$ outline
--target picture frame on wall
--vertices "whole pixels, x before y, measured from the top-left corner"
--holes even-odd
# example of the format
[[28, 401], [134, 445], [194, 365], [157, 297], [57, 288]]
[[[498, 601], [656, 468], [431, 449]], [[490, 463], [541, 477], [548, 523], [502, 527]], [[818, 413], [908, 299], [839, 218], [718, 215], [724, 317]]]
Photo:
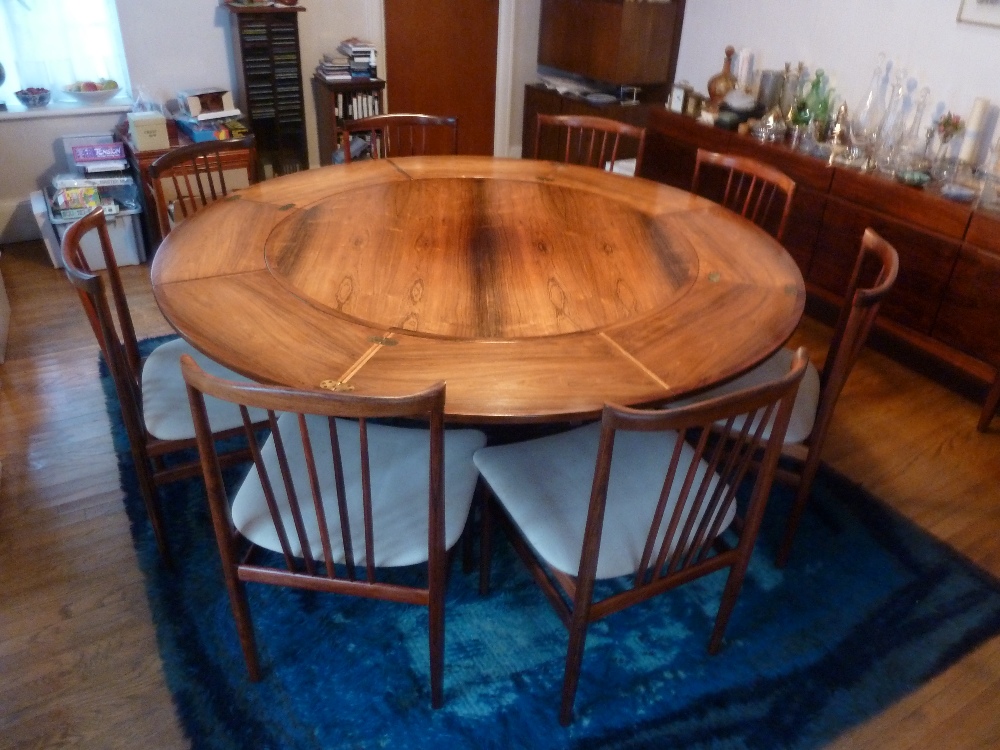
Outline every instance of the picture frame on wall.
[[1000, 0], [961, 0], [957, 20], [961, 22], [996, 27], [1000, 27]]

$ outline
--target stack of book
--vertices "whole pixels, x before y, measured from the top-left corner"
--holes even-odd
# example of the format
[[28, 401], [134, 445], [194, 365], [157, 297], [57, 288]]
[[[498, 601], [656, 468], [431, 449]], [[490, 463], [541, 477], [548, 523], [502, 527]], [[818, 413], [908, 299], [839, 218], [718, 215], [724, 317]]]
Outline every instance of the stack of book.
[[352, 80], [350, 64], [350, 58], [344, 55], [336, 54], [324, 54], [316, 69], [317, 76], [328, 82], [348, 81]]
[[338, 47], [337, 52], [348, 59], [348, 68], [352, 78], [357, 79], [377, 79], [376, 49], [372, 43], [354, 37], [342, 41]]

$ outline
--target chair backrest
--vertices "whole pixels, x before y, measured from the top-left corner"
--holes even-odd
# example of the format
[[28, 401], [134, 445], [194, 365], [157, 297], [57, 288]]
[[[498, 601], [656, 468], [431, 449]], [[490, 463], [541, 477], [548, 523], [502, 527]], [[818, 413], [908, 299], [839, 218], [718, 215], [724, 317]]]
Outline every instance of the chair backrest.
[[[359, 586], [374, 587], [368, 595], [417, 603], [376, 582], [374, 553], [381, 530], [372, 505], [374, 452], [369, 450], [369, 420], [381, 418], [413, 419], [430, 425], [421, 433], [429, 441], [427, 558], [432, 576], [442, 572], [446, 553], [444, 499], [444, 383], [440, 383], [417, 394], [400, 397], [380, 397], [294, 389], [228, 381], [207, 374], [187, 355], [181, 357], [181, 368], [186, 381], [212, 516], [224, 564], [228, 567], [240, 565], [235, 528], [205, 407], [205, 395], [239, 405], [244, 427], [270, 520], [261, 522], [269, 538], [276, 539], [287, 572], [279, 565], [272, 568], [281, 574], [260, 573], [263, 582], [356, 593]], [[266, 411], [270, 435], [261, 435], [252, 423], [247, 409], [252, 407]], [[336, 490], [335, 510], [323, 503], [321, 477], [331, 478]], [[360, 514], [357, 496], [348, 497], [344, 471], [360, 474]], [[336, 572], [338, 561], [347, 569], [342, 576]], [[336, 539], [331, 535], [330, 526], [341, 529]], [[346, 443], [351, 435], [356, 435], [357, 445]], [[363, 560], [363, 576], [357, 569], [356, 563]], [[357, 539], [363, 539], [363, 549], [356, 548]], [[264, 437], [273, 442], [261, 448]], [[387, 467], [375, 466], [375, 475]], [[329, 511], [338, 517], [327, 521]], [[326, 585], [311, 582], [323, 578]]]
[[[667, 468], [630, 595], [611, 597], [610, 613], [683, 582], [725, 566], [748, 562], [767, 501], [797, 390], [807, 364], [806, 351], [799, 348], [787, 374], [777, 380], [689, 405], [661, 410], [640, 410], [608, 405], [603, 410], [600, 442], [578, 578], [577, 601], [588, 599], [596, 572], [616, 436], [620, 431], [675, 432], [679, 439], [673, 441]], [[735, 548], [719, 554], [719, 538], [735, 514], [741, 520], [733, 525], [739, 538]], [[746, 482], [752, 483], [744, 511], [736, 512], [737, 494]]]
[[640, 174], [646, 134], [645, 128], [601, 117], [577, 115], [552, 115], [539, 113], [537, 117], [533, 159], [541, 158], [544, 141], [548, 147], [552, 141], [545, 141], [545, 130], [555, 131], [558, 145], [558, 161], [612, 170], [616, 161], [628, 158], [635, 158], [635, 175]]
[[808, 441], [814, 449], [824, 438], [836, 403], [857, 358], [867, 339], [882, 302], [896, 281], [899, 265], [898, 253], [891, 245], [869, 227], [864, 234], [860, 250], [849, 282], [820, 377], [820, 398], [815, 422]]
[[171, 214], [176, 224], [217, 200], [230, 194], [232, 190], [243, 186], [244, 176], [247, 184], [254, 184], [258, 181], [255, 138], [252, 134], [240, 139], [218, 140], [196, 143], [170, 150], [151, 163], [148, 170], [150, 192], [154, 195], [161, 236], [166, 237], [171, 229]]
[[716, 183], [706, 195], [768, 231], [780, 242], [783, 238], [795, 191], [795, 182], [780, 170], [748, 157], [720, 153], [698, 149], [691, 191], [697, 194], [706, 187], [705, 165], [711, 165], [710, 169], [720, 174], [723, 178], [721, 185]]
[[400, 113], [379, 115], [345, 122], [342, 135], [343, 141], [344, 163], [351, 162], [351, 136], [358, 136], [368, 141], [370, 158], [383, 158], [434, 154], [445, 155], [458, 153], [458, 127], [457, 118], [419, 114]]
[[[133, 445], [142, 444], [145, 431], [142, 415], [141, 376], [141, 363], [135, 331], [109, 234], [103, 209], [98, 207], [68, 227], [62, 240], [62, 254], [66, 276], [77, 291], [113, 379], [130, 441]], [[104, 280], [90, 269], [81, 246], [82, 239], [88, 232], [96, 232], [106, 266], [105, 277], [110, 288], [113, 308], [109, 302]]]

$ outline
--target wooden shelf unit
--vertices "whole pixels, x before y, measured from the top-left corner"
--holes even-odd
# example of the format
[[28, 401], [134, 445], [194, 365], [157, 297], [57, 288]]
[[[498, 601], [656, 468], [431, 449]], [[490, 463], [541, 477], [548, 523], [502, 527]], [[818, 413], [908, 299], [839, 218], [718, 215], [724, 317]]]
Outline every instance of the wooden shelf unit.
[[541, 9], [538, 63], [544, 65], [615, 85], [633, 85], [666, 84], [668, 89], [674, 78], [686, 0], [662, 0], [655, 2], [635, 2], [631, 0], [542, 0]]
[[[342, 124], [347, 119], [358, 119], [363, 116], [385, 113], [384, 99], [385, 81], [381, 79], [359, 79], [329, 82], [314, 74], [312, 81], [316, 112], [320, 158], [320, 164], [324, 166], [332, 164], [332, 157], [340, 142]], [[368, 109], [358, 108], [356, 97], [365, 97], [368, 104]]]
[[[663, 105], [673, 86], [686, 0], [664, 0], [656, 2], [634, 2], [630, 0], [542, 0], [538, 57], [538, 64], [594, 81], [594, 88], [610, 94], [622, 86], [635, 86], [640, 88], [638, 105], [615, 102], [599, 104], [574, 95], [562, 94], [538, 84], [528, 84], [525, 89], [522, 141], [522, 156], [529, 157], [533, 152], [537, 114], [568, 114], [598, 116], [645, 127], [649, 108]], [[554, 158], [550, 145], [542, 142], [540, 158]]]
[[309, 167], [298, 24], [298, 13], [305, 11], [303, 6], [237, 6], [225, 4], [231, 15], [232, 43], [239, 88], [239, 105], [246, 115], [256, 139], [263, 176], [285, 174], [305, 169]]
[[760, 143], [751, 137], [704, 125], [661, 107], [650, 109], [642, 176], [689, 190], [697, 148], [746, 155], [777, 167], [796, 180], [797, 186], [784, 243], [806, 279], [811, 311], [826, 315], [839, 306], [866, 227], [871, 227], [896, 247], [901, 261], [896, 285], [886, 298], [876, 322], [876, 341], [881, 349], [957, 386], [956, 376], [963, 376], [981, 385], [995, 378], [1000, 359], [1000, 294], [1000, 209], [948, 200], [932, 188], [914, 189], [880, 174], [864, 174], [849, 168], [828, 166], [826, 162], [781, 145]]

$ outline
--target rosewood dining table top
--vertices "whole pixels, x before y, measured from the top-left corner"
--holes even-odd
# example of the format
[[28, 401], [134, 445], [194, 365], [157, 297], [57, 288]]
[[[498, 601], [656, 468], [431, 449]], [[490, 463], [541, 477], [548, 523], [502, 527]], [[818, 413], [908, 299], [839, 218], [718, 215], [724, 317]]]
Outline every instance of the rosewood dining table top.
[[321, 168], [266, 181], [212, 205], [177, 226], [158, 248], [152, 267], [153, 292], [163, 314], [186, 340], [213, 359], [254, 380], [300, 388], [346, 390], [359, 394], [401, 395], [446, 381], [446, 418], [460, 422], [539, 422], [597, 417], [605, 401], [634, 406], [664, 402], [722, 382], [754, 366], [781, 346], [795, 329], [804, 308], [805, 286], [795, 262], [775, 240], [748, 221], [707, 200], [658, 183], [582, 167], [533, 160], [440, 156], [374, 160]]

